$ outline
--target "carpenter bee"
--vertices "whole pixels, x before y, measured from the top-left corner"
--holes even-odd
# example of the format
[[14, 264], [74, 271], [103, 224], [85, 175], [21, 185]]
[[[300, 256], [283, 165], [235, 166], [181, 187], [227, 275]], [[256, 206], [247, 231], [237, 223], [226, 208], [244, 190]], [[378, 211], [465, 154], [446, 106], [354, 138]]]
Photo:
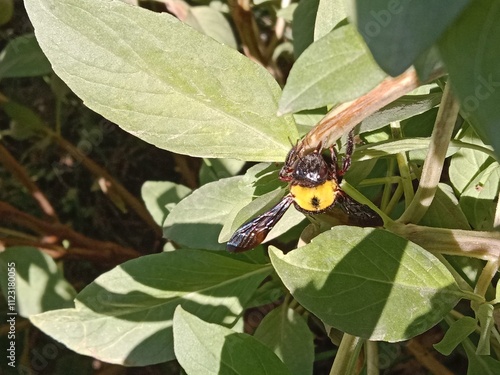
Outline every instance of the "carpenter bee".
[[334, 147], [330, 147], [331, 160], [327, 160], [321, 153], [322, 146], [307, 155], [302, 156], [299, 151], [297, 145], [291, 149], [279, 174], [281, 180], [289, 183], [289, 192], [281, 201], [268, 211], [241, 226], [232, 236], [227, 244], [227, 251], [232, 252], [241, 252], [252, 249], [264, 241], [267, 235], [284, 214], [292, 203], [297, 210], [305, 214], [310, 215], [323, 213], [337, 206], [346, 214], [353, 218], [355, 222], [369, 226], [382, 226], [383, 222], [379, 215], [367, 206], [356, 201], [349, 196], [339, 187], [345, 173], [350, 167], [353, 148], [353, 136], [351, 131], [348, 138], [345, 157], [343, 158], [342, 167], [338, 169], [337, 155]]

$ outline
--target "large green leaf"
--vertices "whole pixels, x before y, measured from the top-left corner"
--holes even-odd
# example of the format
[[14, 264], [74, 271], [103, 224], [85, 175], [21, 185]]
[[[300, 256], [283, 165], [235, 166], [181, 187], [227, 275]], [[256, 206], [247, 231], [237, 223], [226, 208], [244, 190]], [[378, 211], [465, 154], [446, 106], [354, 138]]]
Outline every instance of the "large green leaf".
[[500, 33], [500, 25], [497, 21], [500, 17], [500, 3], [495, 0], [485, 0], [481, 1], [473, 1], [471, 5], [445, 33], [439, 45], [440, 52], [448, 70], [451, 83], [461, 103], [461, 114], [469, 120], [484, 142], [492, 143], [497, 155], [500, 155], [500, 138], [498, 134], [498, 125], [500, 121], [500, 89], [500, 66], [498, 62], [500, 58], [500, 51], [497, 37]]
[[270, 254], [273, 265], [287, 288], [300, 303], [317, 316], [325, 323], [350, 334], [373, 340], [394, 341], [404, 340], [426, 331], [441, 320], [458, 302], [462, 295], [451, 274], [438, 259], [418, 246], [389, 232], [379, 229], [338, 226], [314, 238], [311, 243], [285, 255], [275, 248], [271, 248]]
[[291, 71], [279, 103], [279, 109], [281, 113], [297, 112], [301, 110], [317, 108], [326, 105], [336, 105], [356, 98], [364, 94], [381, 82], [386, 75], [376, 64], [367, 49], [365, 44], [352, 25], [347, 25], [336, 29], [311, 45], [300, 57], [294, 65]]
[[210, 322], [233, 324], [262, 281], [271, 271], [270, 265], [254, 265], [227, 258], [213, 253], [196, 250], [181, 249], [176, 251], [142, 257], [125, 263], [102, 275], [80, 293], [75, 301], [75, 308], [52, 311], [30, 317], [31, 321], [39, 328], [74, 351], [97, 358], [106, 362], [123, 364], [129, 366], [140, 366], [167, 361], [174, 358], [172, 330], [172, 321], [175, 308], [181, 304], [185, 309]]
[[187, 374], [194, 375], [217, 375], [221, 374], [230, 375], [252, 375], [256, 374], [269, 375], [285, 375], [290, 374], [285, 366], [272, 351], [253, 337], [243, 333], [239, 333], [221, 326], [205, 322], [180, 307], [175, 310], [174, 323], [175, 353], [179, 362]]
[[25, 5], [35, 29], [35, 35], [56, 72], [89, 107], [138, 137], [159, 147], [181, 153], [199, 156], [275, 161], [283, 160], [289, 148], [288, 138], [296, 139], [297, 133], [291, 117], [277, 118], [276, 113], [280, 88], [268, 72], [236, 51], [213, 40], [165, 13], [160, 14], [112, 0], [26, 0]]
[[234, 217], [241, 208], [251, 202], [254, 190], [251, 186], [243, 184], [244, 176], [237, 176], [205, 184], [176, 205], [167, 217], [163, 225], [165, 237], [181, 245], [192, 248], [200, 248], [214, 250], [225, 250], [225, 245], [218, 242], [220, 232], [229, 217]]
[[52, 258], [34, 247], [11, 247], [0, 253], [0, 266], [1, 274], [0, 285], [7, 302], [14, 301], [14, 310], [9, 309], [9, 312], [17, 312], [20, 316], [27, 317], [46, 311], [65, 308], [72, 306], [72, 301], [77, 292], [66, 280]]
[[291, 374], [296, 375], [305, 375], [313, 373], [314, 349], [313, 336], [304, 318], [285, 304], [283, 304], [266, 315], [259, 325], [255, 333], [254, 337], [273, 350], [288, 368]]
[[402, 73], [414, 63], [417, 58], [434, 44], [449, 25], [462, 11], [470, 0], [421, 0], [417, 1], [405, 0], [401, 1], [385, 0], [373, 0], [367, 1], [355, 0], [355, 10], [352, 14], [358, 29], [367, 43], [375, 59], [382, 68], [392, 76], [396, 76]]

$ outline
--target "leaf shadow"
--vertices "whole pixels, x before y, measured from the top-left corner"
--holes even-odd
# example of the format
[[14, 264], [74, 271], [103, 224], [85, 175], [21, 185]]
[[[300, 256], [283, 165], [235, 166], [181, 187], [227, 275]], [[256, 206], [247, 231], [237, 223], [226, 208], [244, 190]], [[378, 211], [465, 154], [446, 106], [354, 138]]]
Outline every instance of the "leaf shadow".
[[[176, 251], [146, 256], [123, 264], [111, 272], [113, 277], [98, 279], [83, 290], [77, 297], [76, 310], [80, 310], [82, 322], [92, 328], [98, 326], [102, 336], [116, 335], [115, 339], [125, 342], [112, 344], [118, 346], [116, 356], [122, 355], [119, 362], [129, 366], [139, 366], [163, 362], [174, 359], [172, 321], [175, 308], [180, 305], [187, 311], [208, 322], [230, 327], [234, 325], [248, 302], [268, 272], [262, 270], [270, 267], [236, 261], [209, 251], [182, 249]], [[133, 343], [128, 340], [132, 331], [144, 338]], [[107, 337], [99, 342], [89, 343], [91, 347], [98, 348], [111, 338]], [[96, 313], [87, 318], [86, 309]], [[131, 326], [130, 321], [138, 324]], [[127, 283], [133, 287], [123, 286]], [[97, 320], [103, 321], [99, 326]], [[99, 337], [93, 337], [99, 341]]]
[[[425, 269], [429, 264], [414, 266], [412, 280], [402, 280], [399, 272], [406, 272], [401, 265], [409, 241], [401, 237], [396, 237], [388, 231], [376, 230], [370, 232], [339, 259], [327, 259], [339, 255], [334, 252], [325, 255], [325, 262], [334, 264], [321, 286], [311, 281], [291, 292], [296, 299], [325, 323], [335, 328], [352, 335], [373, 340], [393, 341], [402, 341], [425, 331], [440, 321], [446, 313], [454, 307], [462, 297], [455, 283], [440, 288], [428, 287], [424, 284]], [[426, 306], [419, 306], [418, 301], [424, 301], [428, 292], [429, 296]], [[422, 286], [413, 287], [412, 283], [421, 278]], [[409, 295], [405, 295], [406, 287]]]

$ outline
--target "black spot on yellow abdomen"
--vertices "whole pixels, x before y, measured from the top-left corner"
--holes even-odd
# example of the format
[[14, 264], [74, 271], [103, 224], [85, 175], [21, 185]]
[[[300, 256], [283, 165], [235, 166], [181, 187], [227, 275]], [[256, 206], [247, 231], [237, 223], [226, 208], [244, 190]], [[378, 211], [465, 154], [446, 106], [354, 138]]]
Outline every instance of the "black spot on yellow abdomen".
[[334, 204], [338, 188], [337, 183], [333, 180], [328, 180], [317, 186], [312, 187], [296, 185], [290, 186], [290, 191], [294, 198], [294, 204], [298, 210], [308, 213], [320, 213], [327, 209]]

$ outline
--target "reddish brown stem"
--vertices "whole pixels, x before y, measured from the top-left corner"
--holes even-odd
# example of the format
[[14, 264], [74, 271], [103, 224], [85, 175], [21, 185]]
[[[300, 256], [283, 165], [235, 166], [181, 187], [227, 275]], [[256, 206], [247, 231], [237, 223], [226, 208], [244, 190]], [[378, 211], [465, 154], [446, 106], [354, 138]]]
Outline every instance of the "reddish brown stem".
[[257, 26], [250, 8], [249, 0], [230, 0], [229, 5], [233, 20], [236, 27], [243, 46], [243, 51], [245, 55], [259, 64], [264, 65], [264, 58], [259, 47], [259, 42], [257, 38]]
[[52, 205], [44, 194], [32, 180], [23, 166], [19, 164], [6, 148], [0, 143], [0, 161], [8, 171], [24, 185], [38, 203], [46, 217], [53, 222], [60, 222]]
[[434, 357], [431, 351], [430, 351], [421, 344], [419, 342], [416, 338], [410, 340], [407, 344], [407, 348], [410, 352], [417, 360], [420, 364], [429, 370], [434, 374], [447, 375], [453, 375], [453, 373], [449, 370]]
[[[47, 252], [55, 258], [68, 257], [75, 257], [106, 262], [116, 264], [142, 255], [134, 249], [124, 247], [112, 242], [94, 240], [83, 235], [60, 223], [50, 223], [25, 213], [4, 202], [0, 202], [0, 222], [5, 222], [19, 226], [32, 231], [42, 238], [38, 241], [8, 238], [0, 240], [4, 247], [10, 246], [25, 245], [33, 246]], [[69, 248], [64, 248], [60, 245], [64, 239], [70, 243]]]
[[156, 223], [142, 202], [141, 202], [134, 196], [121, 184], [109, 174], [106, 170], [89, 158], [75, 146], [47, 128], [47, 131], [59, 145], [62, 148], [89, 170], [96, 177], [104, 179], [109, 190], [110, 194], [114, 194], [120, 197], [126, 205], [136, 212], [139, 217], [153, 229], [156, 237], [161, 239], [162, 235], [162, 230]]

